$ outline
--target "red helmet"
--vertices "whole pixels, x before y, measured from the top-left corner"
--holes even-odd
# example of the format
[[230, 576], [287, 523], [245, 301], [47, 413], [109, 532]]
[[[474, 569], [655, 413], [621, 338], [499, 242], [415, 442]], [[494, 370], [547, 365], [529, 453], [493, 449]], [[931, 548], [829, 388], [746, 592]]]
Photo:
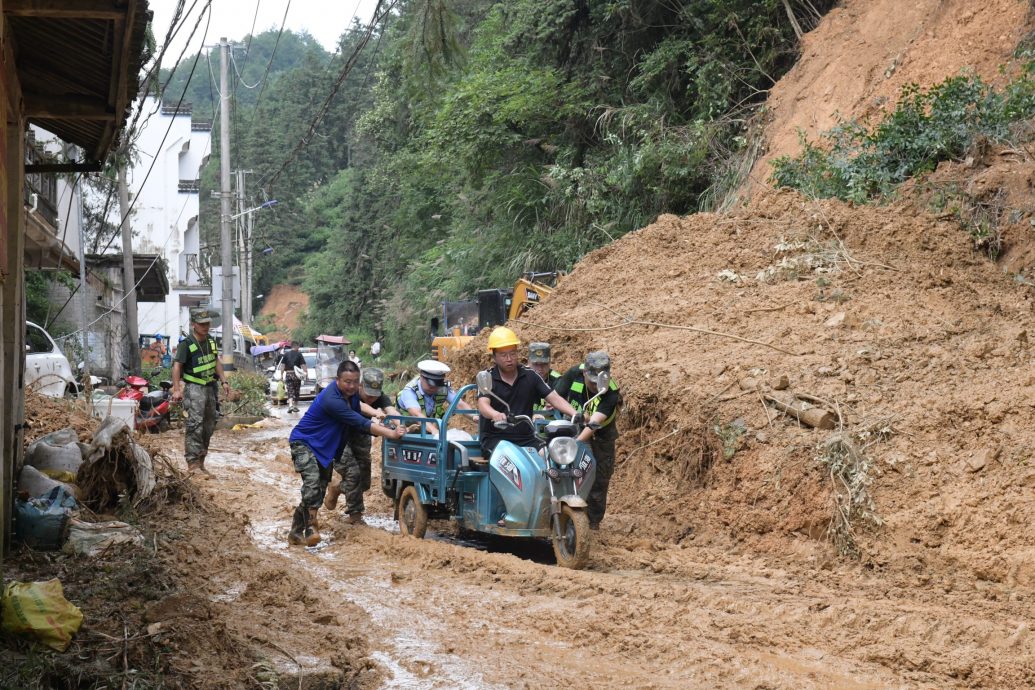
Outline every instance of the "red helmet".
[[140, 387], [148, 385], [148, 381], [144, 378], [137, 376], [130, 376], [126, 378], [126, 382], [129, 386], [134, 387]]

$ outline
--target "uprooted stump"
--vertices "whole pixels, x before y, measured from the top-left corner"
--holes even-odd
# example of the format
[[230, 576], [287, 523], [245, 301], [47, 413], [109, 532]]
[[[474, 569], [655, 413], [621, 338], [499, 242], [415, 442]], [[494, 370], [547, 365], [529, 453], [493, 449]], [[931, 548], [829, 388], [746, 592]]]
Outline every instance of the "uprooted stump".
[[133, 440], [132, 433], [124, 420], [109, 416], [101, 422], [84, 454], [84, 461], [77, 475], [80, 502], [96, 512], [107, 512], [117, 507], [124, 499], [129, 498], [135, 505], [152, 493], [156, 484], [154, 468], [150, 454]]

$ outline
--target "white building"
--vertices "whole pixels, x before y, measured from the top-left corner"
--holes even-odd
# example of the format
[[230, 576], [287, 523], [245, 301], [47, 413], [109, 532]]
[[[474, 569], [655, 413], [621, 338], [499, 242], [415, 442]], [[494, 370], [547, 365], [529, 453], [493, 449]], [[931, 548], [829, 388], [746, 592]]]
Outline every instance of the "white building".
[[202, 258], [200, 243], [199, 212], [200, 171], [211, 151], [211, 121], [197, 121], [192, 118], [191, 105], [185, 102], [177, 112], [175, 103], [162, 105], [152, 96], [143, 101], [140, 134], [136, 144], [138, 159], [127, 174], [132, 206], [133, 248], [134, 254], [157, 254], [165, 259], [168, 269], [168, 279], [171, 290], [165, 301], [138, 305], [138, 326], [140, 335], [160, 334], [171, 337], [174, 344], [180, 334], [189, 332], [188, 308], [209, 302], [211, 290], [211, 277]]

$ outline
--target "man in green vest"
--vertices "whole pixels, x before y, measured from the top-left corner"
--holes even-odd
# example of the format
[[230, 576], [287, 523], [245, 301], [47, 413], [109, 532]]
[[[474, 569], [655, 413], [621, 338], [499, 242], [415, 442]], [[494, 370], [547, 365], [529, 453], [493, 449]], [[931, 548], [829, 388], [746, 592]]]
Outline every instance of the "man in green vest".
[[[528, 364], [552, 389], [561, 376], [559, 372], [553, 370], [551, 366], [551, 347], [549, 343], [543, 342], [532, 342], [529, 346]], [[545, 399], [540, 399], [533, 406], [533, 414], [543, 416], [552, 414], [552, 408], [546, 403]]]
[[216, 343], [209, 335], [213, 313], [206, 309], [192, 308], [190, 312], [191, 326], [191, 335], [179, 344], [172, 370], [172, 402], [183, 400], [184, 410], [186, 414], [185, 457], [189, 473], [208, 478], [210, 473], [204, 468], [204, 462], [217, 419], [218, 386], [221, 382], [224, 392], [229, 392], [229, 384], [224, 373]]
[[587, 501], [588, 505], [587, 512], [591, 529], [597, 529], [605, 514], [608, 490], [615, 463], [615, 444], [618, 434], [615, 422], [621, 402], [621, 396], [616, 382], [612, 379], [606, 392], [587, 407], [586, 403], [597, 394], [596, 379], [598, 372], [611, 370], [611, 362], [608, 354], [602, 350], [588, 353], [583, 364], [572, 367], [557, 381], [554, 390], [586, 417], [586, 425], [577, 439], [589, 443], [597, 464], [596, 477]]

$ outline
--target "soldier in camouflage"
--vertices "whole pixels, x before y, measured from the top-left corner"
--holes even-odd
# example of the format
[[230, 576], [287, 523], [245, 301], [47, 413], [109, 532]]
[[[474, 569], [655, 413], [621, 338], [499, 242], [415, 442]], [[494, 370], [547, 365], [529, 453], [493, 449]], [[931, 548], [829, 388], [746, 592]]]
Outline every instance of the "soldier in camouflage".
[[210, 440], [217, 420], [218, 388], [220, 381], [225, 391], [229, 392], [229, 385], [218, 357], [218, 349], [215, 342], [209, 335], [213, 314], [207, 309], [191, 309], [191, 335], [179, 344], [172, 370], [172, 402], [178, 402], [182, 400], [187, 417], [185, 427], [185, 458], [189, 472], [207, 478], [211, 476], [204, 466]]

